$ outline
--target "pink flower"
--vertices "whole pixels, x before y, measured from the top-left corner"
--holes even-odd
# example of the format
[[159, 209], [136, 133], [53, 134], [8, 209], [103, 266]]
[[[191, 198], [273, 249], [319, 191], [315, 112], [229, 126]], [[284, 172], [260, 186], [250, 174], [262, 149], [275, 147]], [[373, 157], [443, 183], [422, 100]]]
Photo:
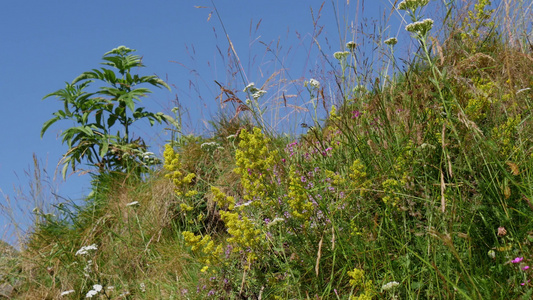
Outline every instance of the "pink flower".
[[523, 286], [530, 282], [530, 280], [525, 281], [527, 282], [521, 283], [522, 287]]
[[517, 257], [510, 262], [512, 263], [520, 263], [523, 259], [523, 257]]
[[523, 267], [522, 270], [524, 270], [524, 271], [529, 269], [531, 267], [527, 265]]

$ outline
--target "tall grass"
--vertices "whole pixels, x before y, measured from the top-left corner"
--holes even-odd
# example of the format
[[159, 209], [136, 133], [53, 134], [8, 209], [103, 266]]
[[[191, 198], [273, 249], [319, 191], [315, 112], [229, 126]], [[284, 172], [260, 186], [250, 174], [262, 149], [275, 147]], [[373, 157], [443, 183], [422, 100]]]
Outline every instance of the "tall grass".
[[[385, 27], [377, 28], [369, 42], [365, 25], [339, 30], [340, 48], [329, 48], [319, 39], [320, 10], [312, 12], [316, 32], [311, 35], [325, 66], [306, 78], [294, 79], [282, 71], [270, 74], [261, 86], [252, 85], [230, 40], [227, 53], [229, 68], [235, 71], [227, 84], [219, 83], [221, 103], [234, 105], [213, 120], [213, 137], [179, 135], [165, 148], [163, 168], [144, 178], [113, 172], [94, 177], [93, 191], [84, 206], [60, 206], [57, 217], [40, 220], [24, 248], [23, 274], [27, 280], [18, 295], [22, 298], [83, 298], [92, 293], [98, 298], [163, 299], [405, 299], [529, 299], [533, 293], [531, 269], [533, 234], [531, 112], [533, 93], [533, 51], [526, 46], [530, 9], [525, 2], [501, 2], [494, 7], [487, 1], [478, 1], [473, 7], [458, 1], [443, 7], [441, 19], [434, 16], [432, 29], [426, 21], [405, 36], [415, 51], [407, 61], [397, 57], [401, 43], [395, 44]], [[394, 3], [395, 7], [414, 3], [422, 6], [411, 11], [397, 10], [407, 25], [427, 18], [428, 9], [422, 0]], [[293, 126], [297, 112], [305, 118], [298, 130]], [[290, 104], [293, 110], [284, 124], [283, 112]], [[509, 14], [501, 20], [495, 17], [504, 7]], [[361, 53], [372, 44], [376, 54]], [[293, 128], [292, 134], [283, 134], [282, 128]], [[270, 117], [264, 108], [273, 107]]]

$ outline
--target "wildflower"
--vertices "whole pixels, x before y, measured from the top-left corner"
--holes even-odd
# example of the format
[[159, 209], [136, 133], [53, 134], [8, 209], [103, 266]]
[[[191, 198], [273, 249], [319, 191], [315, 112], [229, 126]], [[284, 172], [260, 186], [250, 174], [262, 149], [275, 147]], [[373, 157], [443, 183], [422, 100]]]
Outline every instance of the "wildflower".
[[95, 295], [99, 293], [98, 292], [94, 290], [90, 290], [88, 293], [87, 291], [86, 298], [91, 298]]
[[312, 78], [308, 81], [310, 82], [306, 82], [306, 86], [308, 83], [312, 88], [319, 89], [320, 87], [320, 82], [317, 80]]
[[256, 100], [263, 96], [263, 95], [267, 93], [266, 91], [262, 90], [258, 90], [252, 94], [252, 98], [253, 96], [254, 100]]
[[528, 281], [521, 283], [521, 286], [525, 286], [526, 284], [530, 282], [530, 280], [526, 280]]
[[393, 282], [388, 282], [388, 283], [382, 286], [382, 290], [387, 291], [399, 285], [399, 283], [395, 281], [391, 281]]
[[248, 84], [243, 91], [244, 92], [245, 92], [249, 91], [253, 93], [254, 92], [258, 89], [256, 87], [255, 89], [255, 84], [256, 83], [252, 82]]
[[85, 255], [87, 254], [89, 250], [97, 250], [97, 245], [95, 244], [93, 244], [89, 246], [85, 246], [81, 248], [77, 251], [75, 255]]
[[270, 222], [266, 225], [269, 227], [270, 227], [276, 224], [277, 223], [284, 221], [286, 221], [282, 218], [276, 217], [278, 218], [275, 218]]
[[400, 2], [397, 8], [399, 10], [413, 10], [413, 11], [428, 4], [429, 2], [429, 0], [402, 0], [404, 1]]
[[488, 256], [493, 259], [495, 259], [496, 255], [495, 251], [493, 250], [489, 250], [488, 252]]
[[417, 34], [421, 36], [425, 35], [431, 29], [433, 25], [433, 20], [428, 18], [421, 21], [418, 21], [407, 25], [405, 28], [408, 31]]
[[65, 291], [60, 294], [60, 296], [63, 296], [68, 295], [75, 292], [75, 290], [67, 290], [69, 291]]
[[140, 283], [140, 288], [142, 292], [146, 292], [146, 287], [144, 283]]
[[497, 235], [500, 236], [505, 236], [507, 233], [506, 229], [503, 227], [498, 227]]
[[388, 39], [383, 42], [388, 45], [393, 46], [396, 44], [397, 44], [397, 39], [393, 37], [392, 37]]
[[347, 57], [350, 53], [350, 52], [345, 51], [343, 52], [335, 52], [334, 54], [334, 58], [339, 59], [337, 60], [341, 60]]
[[512, 263], [516, 263], [514, 264], [519, 263], [523, 260], [523, 257], [517, 257], [510, 262]]
[[126, 207], [131, 206], [135, 206], [139, 205], [139, 202], [138, 201], [135, 201], [131, 202], [127, 204], [126, 203]]
[[355, 42], [351, 41], [346, 44], [346, 48], [350, 50], [355, 50], [355, 49], [357, 45]]
[[527, 265], [523, 267], [522, 270], [526, 271], [527, 270], [531, 267]]
[[102, 291], [102, 286], [98, 284], [94, 284], [96, 285], [93, 285], [93, 289], [89, 291], [86, 295], [86, 298], [91, 298], [96, 295], [101, 291]]

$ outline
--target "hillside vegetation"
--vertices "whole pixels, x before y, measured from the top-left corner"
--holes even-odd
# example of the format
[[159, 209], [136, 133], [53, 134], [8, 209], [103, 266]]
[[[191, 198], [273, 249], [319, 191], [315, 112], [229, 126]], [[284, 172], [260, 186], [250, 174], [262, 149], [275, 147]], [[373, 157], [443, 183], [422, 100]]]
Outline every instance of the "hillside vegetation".
[[[533, 295], [533, 192], [533, 45], [526, 39], [532, 28], [514, 28], [496, 17], [489, 1], [482, 0], [463, 10], [450, 6], [440, 22], [423, 17], [424, 5], [436, 5], [423, 0], [405, 0], [396, 5], [406, 20], [416, 53], [401, 71], [393, 54], [397, 39], [384, 39], [377, 44], [385, 54], [383, 64], [392, 66], [394, 71], [365, 82], [358, 70], [358, 44], [348, 41], [342, 51], [324, 54], [331, 64], [330, 77], [305, 79], [302, 96], [310, 100], [314, 123], [302, 124], [303, 134], [290, 134], [268, 124], [262, 116], [261, 102], [267, 90], [246, 82], [244, 92], [221, 86], [221, 100], [233, 105], [233, 112], [222, 112], [213, 122], [212, 136], [181, 135], [179, 122], [171, 122], [174, 137], [165, 147], [162, 160], [137, 169], [121, 163], [119, 168], [101, 168], [92, 174], [92, 192], [82, 205], [56, 205], [54, 214], [42, 215], [21, 251], [20, 269], [9, 277], [21, 281], [13, 299], [79, 299], [89, 297], [100, 299], [531, 299]], [[514, 30], [513, 41], [503, 28]], [[132, 164], [143, 164], [142, 159], [132, 160]]]

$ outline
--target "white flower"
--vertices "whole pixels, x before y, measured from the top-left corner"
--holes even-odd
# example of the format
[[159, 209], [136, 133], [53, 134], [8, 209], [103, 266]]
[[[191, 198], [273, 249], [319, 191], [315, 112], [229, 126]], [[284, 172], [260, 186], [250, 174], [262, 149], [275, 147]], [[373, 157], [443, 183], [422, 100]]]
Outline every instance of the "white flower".
[[350, 53], [351, 52], [345, 51], [343, 52], [336, 52], [334, 53], [334, 57], [339, 60], [341, 60], [347, 57]]
[[385, 44], [393, 46], [396, 44], [397, 44], [397, 39], [393, 37], [390, 38], [384, 41]]
[[357, 45], [355, 42], [351, 41], [346, 44], [346, 48], [350, 50], [355, 50], [355, 49]]
[[398, 5], [397, 9], [400, 10], [415, 10], [420, 7], [422, 7], [428, 4], [429, 2], [429, 0], [405, 0], [401, 2]]
[[264, 91], [265, 90], [257, 90], [256, 92], [252, 94], [252, 97], [256, 100], [268, 92]]
[[140, 283], [140, 288], [142, 292], [146, 292], [146, 287], [144, 283]]
[[86, 298], [92, 298], [93, 296], [98, 294], [98, 292], [94, 290], [90, 290], [88, 293], [87, 291]]
[[421, 21], [418, 21], [407, 25], [405, 28], [407, 31], [418, 34], [419, 35], [424, 35], [432, 28], [433, 24], [433, 20], [428, 18]]
[[134, 201], [129, 203], [128, 204], [127, 202], [126, 207], [131, 206], [135, 206], [139, 205], [139, 202], [138, 201]]
[[95, 244], [93, 244], [89, 246], [85, 246], [81, 248], [77, 251], [75, 255], [85, 255], [87, 254], [89, 250], [97, 250], [97, 245]]
[[93, 284], [93, 289], [97, 292], [98, 292], [102, 291], [102, 287], [103, 289], [102, 285], [96, 284], [94, 286]]
[[69, 291], [65, 291], [60, 294], [60, 296], [64, 296], [75, 292], [75, 290], [67, 290]]
[[282, 218], [276, 217], [278, 218], [274, 218], [270, 223], [269, 222], [267, 226], [269, 227], [274, 225], [275, 224], [279, 222], [281, 222], [286, 221]]
[[253, 82], [252, 82], [248, 84], [243, 91], [244, 92], [250, 91], [249, 92], [253, 93], [257, 90], [259, 90], [255, 87], [255, 83]]
[[309, 84], [311, 85], [311, 87], [318, 89], [320, 88], [320, 82], [318, 80], [312, 78], [309, 80]]
[[390, 282], [382, 286], [382, 290], [387, 291], [399, 285], [399, 283], [395, 281], [391, 281], [393, 282]]
[[248, 201], [248, 202], [241, 204], [233, 206], [236, 208], [242, 206], [248, 206], [254, 202], [252, 201]]

